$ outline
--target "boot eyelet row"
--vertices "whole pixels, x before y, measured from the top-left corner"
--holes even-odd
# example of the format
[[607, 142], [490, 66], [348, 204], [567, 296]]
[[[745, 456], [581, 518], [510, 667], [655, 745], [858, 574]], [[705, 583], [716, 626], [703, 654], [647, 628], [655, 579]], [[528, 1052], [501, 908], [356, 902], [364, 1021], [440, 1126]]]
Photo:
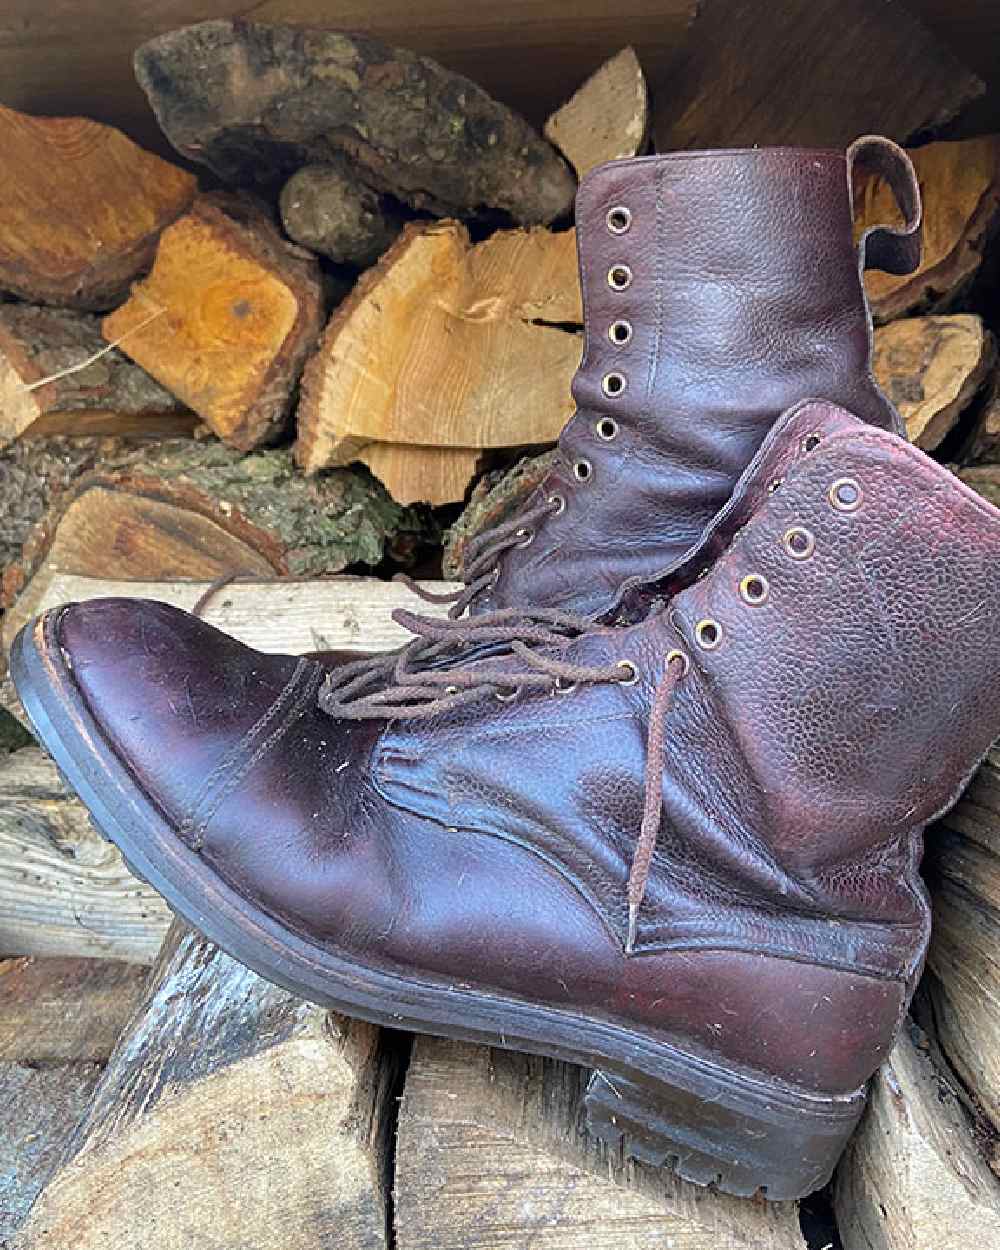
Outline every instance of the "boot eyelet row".
[[611, 417], [601, 417], [595, 424], [595, 430], [599, 438], [605, 441], [612, 441], [618, 436], [619, 429], [618, 423]]
[[631, 268], [622, 262], [612, 266], [608, 271], [607, 278], [608, 284], [613, 290], [621, 292], [627, 289], [632, 284], [633, 276]]
[[786, 551], [793, 559], [804, 560], [811, 557], [815, 549], [815, 539], [811, 532], [802, 526], [795, 526], [788, 529], [783, 536], [782, 542]]
[[769, 595], [769, 584], [766, 578], [758, 574], [748, 574], [742, 578], [739, 587], [739, 593], [744, 602], [751, 606], [758, 606], [766, 602]]
[[609, 209], [606, 215], [606, 223], [608, 231], [613, 235], [621, 235], [627, 232], [630, 227], [632, 220], [632, 213], [627, 207], [619, 205]]
[[698, 645], [704, 650], [714, 650], [722, 643], [723, 629], [721, 623], [712, 618], [702, 618], [695, 627], [695, 635]]
[[627, 380], [624, 374], [618, 371], [611, 371], [602, 378], [602, 389], [605, 395], [609, 398], [617, 398], [624, 393], [627, 387]]
[[608, 336], [611, 342], [617, 346], [624, 346], [630, 341], [633, 335], [633, 328], [630, 322], [625, 319], [617, 319], [608, 327]]
[[573, 468], [574, 477], [581, 483], [587, 482], [593, 477], [593, 467], [590, 461], [585, 458], [580, 458], [574, 463]]
[[828, 496], [830, 503], [836, 510], [847, 513], [853, 512], [860, 508], [863, 498], [863, 493], [859, 484], [855, 479], [844, 477], [834, 482], [829, 489]]
[[636, 684], [638, 680], [638, 670], [635, 664], [626, 659], [618, 660], [616, 667], [621, 668], [626, 675], [619, 679], [619, 684], [626, 686], [631, 686]]
[[526, 548], [534, 541], [535, 535], [534, 529], [526, 528], [522, 528], [516, 531], [516, 536], [522, 539], [516, 545], [520, 548]]

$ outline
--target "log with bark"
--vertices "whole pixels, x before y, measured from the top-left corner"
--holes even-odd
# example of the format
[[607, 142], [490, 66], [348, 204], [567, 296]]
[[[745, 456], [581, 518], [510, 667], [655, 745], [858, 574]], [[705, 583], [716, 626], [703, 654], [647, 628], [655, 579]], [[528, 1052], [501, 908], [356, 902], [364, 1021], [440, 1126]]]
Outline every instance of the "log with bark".
[[282, 181], [301, 167], [347, 156], [362, 182], [413, 207], [440, 216], [474, 216], [486, 210], [500, 210], [521, 224], [549, 223], [570, 211], [575, 186], [572, 174], [552, 147], [521, 118], [470, 81], [427, 58], [373, 39], [326, 30], [239, 21], [209, 21], [162, 35], [139, 47], [135, 57], [136, 74], [166, 135], [178, 151], [236, 185]]
[[805, 1250], [796, 1203], [771, 1204], [728, 1197], [678, 1180], [669, 1172], [624, 1159], [588, 1135], [582, 1125], [581, 1102], [589, 1074], [571, 1065], [463, 1043], [420, 1037], [416, 1038], [399, 1111], [394, 1194], [396, 1241], [401, 1250], [492, 1250], [500, 1245], [537, 1250], [643, 1250], [672, 1246], [686, 1250]]
[[0, 288], [32, 301], [92, 310], [111, 308], [126, 295], [130, 282], [150, 264], [160, 232], [189, 208], [197, 188], [192, 175], [143, 150], [113, 128], [79, 118], [35, 118], [0, 106], [0, 174], [3, 180], [3, 209], [0, 213]]
[[647, 147], [649, 128], [649, 104], [646, 80], [634, 48], [626, 47], [600, 67], [545, 123], [543, 133], [563, 154], [581, 179], [591, 168], [608, 161], [641, 155]]
[[280, 198], [280, 211], [286, 233], [296, 242], [339, 263], [365, 267], [375, 262], [397, 237], [403, 226], [403, 217], [385, 202], [385, 198], [360, 182], [346, 159], [340, 162], [306, 166], [296, 172], [283, 187]]
[[242, 451], [276, 440], [286, 426], [299, 373], [322, 325], [323, 299], [318, 264], [314, 256], [284, 239], [261, 207], [246, 198], [217, 194], [198, 197], [191, 211], [163, 232], [150, 275], [134, 287], [129, 301], [104, 320], [103, 334], [207, 422], [218, 436]]
[[108, 350], [97, 317], [84, 313], [23, 304], [0, 305], [0, 447], [19, 437], [63, 435], [146, 435], [156, 437], [191, 434], [198, 419], [175, 397], [116, 349]]
[[960, 454], [961, 462], [984, 462], [989, 465], [994, 465], [1000, 462], [1000, 371], [996, 371], [990, 380], [976, 421], [967, 441]]
[[985, 90], [983, 82], [897, 0], [772, 0], [763, 12], [756, 0], [701, 0], [681, 57], [652, 88], [655, 102], [654, 133], [657, 150], [788, 144], [823, 147], [844, 147], [859, 135], [878, 132], [900, 141], [944, 124]]
[[[984, 252], [1000, 221], [1000, 137], [990, 136], [958, 142], [939, 142], [909, 151], [923, 196], [922, 254], [920, 266], [910, 275], [894, 275], [871, 269], [864, 277], [875, 320], [883, 322], [918, 312], [942, 312], [961, 303], [981, 267]], [[859, 231], [875, 223], [902, 222], [891, 189], [882, 178], [861, 176], [855, 191], [856, 226]]]
[[909, 440], [928, 452], [938, 448], [983, 388], [996, 361], [995, 341], [980, 317], [971, 313], [946, 316], [931, 316], [902, 319], [877, 328], [874, 337], [873, 369], [876, 379], [904, 419]]
[[344, 1021], [267, 983], [177, 923], [168, 937], [142, 1004], [127, 1027], [58, 1168], [41, 1193], [18, 1236], [17, 1250], [161, 1250], [165, 1246], [211, 1246], [216, 1250], [310, 1250], [327, 1244], [350, 1250], [386, 1247], [391, 1115], [400, 1057], [391, 1037], [364, 1023]]

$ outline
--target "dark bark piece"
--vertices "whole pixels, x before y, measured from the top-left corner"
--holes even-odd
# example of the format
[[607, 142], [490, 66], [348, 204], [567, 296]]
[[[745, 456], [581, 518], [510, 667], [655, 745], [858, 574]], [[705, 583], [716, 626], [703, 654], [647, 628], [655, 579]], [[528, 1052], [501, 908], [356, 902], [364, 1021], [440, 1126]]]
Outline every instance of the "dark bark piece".
[[[21, 304], [0, 305], [0, 447], [19, 437], [104, 433], [109, 435], [147, 433], [152, 436], [190, 434], [198, 419], [164, 388], [116, 349], [110, 350], [100, 331], [100, 319], [85, 313]], [[82, 369], [75, 368], [103, 351], [100, 357]]]
[[280, 195], [280, 210], [285, 230], [294, 241], [336, 262], [364, 267], [374, 263], [401, 232], [403, 224], [402, 216], [386, 206], [383, 198], [360, 182], [345, 161], [338, 164], [310, 165], [296, 172], [285, 185]]
[[[82, 1062], [39, 1069], [26, 1064], [0, 1062], [0, 1103], [3, 1107], [3, 1130], [0, 1134], [0, 1244], [5, 1246], [26, 1217], [33, 1202], [64, 1149], [71, 1131], [86, 1108], [101, 1075], [101, 1065]], [[53, 1244], [48, 1250], [58, 1250]]]
[[959, 459], [964, 462], [977, 462], [996, 467], [1000, 461], [1000, 373], [994, 373], [988, 384], [982, 404], [978, 411], [976, 421], [962, 450]]
[[64, 957], [60, 958], [23, 958], [0, 962], [0, 1062], [26, 1062], [37, 1064], [76, 1062], [106, 1063], [121, 1031], [138, 1002], [147, 978], [144, 968], [117, 960]]
[[62, 1163], [41, 1194], [19, 1236], [18, 1250], [160, 1250], [166, 1246], [212, 1246], [214, 1250], [312, 1250], [329, 1244], [345, 1250], [378, 1250], [386, 1245], [389, 1133], [396, 1055], [377, 1028], [340, 1019], [269, 984], [177, 924], [165, 944], [146, 997], [124, 1033]]
[[843, 148], [859, 135], [877, 131], [901, 142], [915, 134], [942, 125], [985, 90], [984, 84], [896, 0], [775, 0], [764, 8], [754, 0], [701, 0], [683, 55], [661, 82], [653, 83], [655, 141], [658, 150], [788, 144]]
[[130, 282], [150, 264], [160, 231], [188, 209], [197, 189], [192, 175], [141, 149], [115, 129], [80, 118], [41, 118], [0, 107], [0, 171], [3, 177], [3, 210], [0, 214], [0, 287], [32, 301], [95, 310], [110, 308], [126, 296]]
[[370, 38], [326, 30], [236, 21], [203, 22], [150, 40], [136, 51], [136, 74], [169, 140], [180, 153], [213, 169], [225, 181], [240, 185], [281, 181], [305, 164], [323, 163], [341, 154], [351, 158], [364, 182], [414, 207], [440, 215], [468, 216], [499, 209], [522, 224], [547, 223], [570, 211], [575, 180], [559, 156], [524, 120], [469, 81], [429, 59]]
[[134, 287], [129, 301], [104, 320], [102, 330], [108, 342], [121, 341], [121, 349], [201, 417], [225, 441], [243, 451], [275, 441], [286, 426], [299, 373], [322, 328], [323, 296], [317, 259], [284, 239], [265, 212], [251, 200], [229, 195], [200, 196], [191, 211], [163, 232], [150, 275]]

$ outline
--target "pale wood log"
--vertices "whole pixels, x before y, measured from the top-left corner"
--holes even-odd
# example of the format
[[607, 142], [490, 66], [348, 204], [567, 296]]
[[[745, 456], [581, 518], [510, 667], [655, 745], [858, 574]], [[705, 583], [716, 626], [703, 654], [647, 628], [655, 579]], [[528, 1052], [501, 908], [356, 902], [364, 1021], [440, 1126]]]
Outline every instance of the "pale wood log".
[[162, 899], [128, 872], [117, 849], [97, 834], [84, 807], [66, 786], [52, 761], [37, 747], [27, 747], [0, 758], [0, 956], [50, 956], [106, 958], [148, 965], [154, 959], [170, 921], [170, 913]]
[[314, 345], [322, 323], [322, 291], [317, 259], [284, 239], [261, 209], [251, 202], [228, 196], [199, 196], [191, 211], [163, 232], [150, 275], [134, 287], [129, 301], [104, 320], [103, 331], [108, 341], [121, 341], [122, 350], [205, 420], [218, 436], [243, 451], [275, 440], [286, 424], [294, 388], [306, 356]]
[[904, 420], [909, 440], [928, 452], [938, 447], [983, 387], [996, 358], [995, 341], [978, 315], [960, 315], [906, 318], [875, 329], [873, 367], [875, 377]]
[[647, 147], [649, 124], [649, 104], [646, 80], [634, 48], [626, 47], [600, 67], [545, 123], [544, 134], [564, 155], [581, 178], [592, 168], [607, 161], [641, 155]]
[[918, 1031], [912, 1025], [902, 1033], [888, 1061], [873, 1080], [868, 1109], [837, 1173], [835, 1206], [844, 1250], [959, 1250], [995, 1246], [1000, 1225], [1000, 1185], [975, 1143], [973, 1126], [948, 1080], [935, 1068]]
[[62, 1163], [47, 1184], [18, 1235], [17, 1250], [173, 1250], [194, 1246], [225, 1250], [311, 1250], [331, 1244], [346, 1250], [374, 1250], [386, 1246], [389, 1128], [397, 1065], [396, 1053], [376, 1027], [335, 1017], [269, 984], [178, 924], [165, 945], [146, 998], [124, 1033]]
[[406, 1077], [397, 1133], [394, 1202], [397, 1245], [402, 1250], [601, 1250], [613, 1245], [621, 1250], [805, 1250], [795, 1203], [770, 1204], [728, 1197], [679, 1180], [668, 1171], [628, 1162], [589, 1136], [582, 1127], [581, 1098], [589, 1074], [567, 1064], [440, 1039], [417, 1037]]
[[[1000, 208], [1000, 136], [991, 136], [956, 142], [940, 142], [910, 150], [923, 200], [922, 260], [915, 274], [897, 276], [870, 269], [864, 278], [875, 320], [884, 322], [915, 312], [944, 312], [963, 297], [980, 267], [985, 246], [996, 230]], [[855, 210], [857, 230], [876, 224], [902, 222], [890, 188], [882, 179], [864, 180], [856, 191]]]
[[396, 502], [403, 504], [426, 502], [435, 506], [463, 501], [482, 455], [481, 450], [456, 447], [424, 447], [386, 442], [371, 442], [357, 451], [356, 459], [362, 463], [379, 479]]
[[123, 961], [74, 957], [39, 958], [32, 957], [0, 961], [0, 1062], [27, 1062], [38, 1064], [78, 1062], [105, 1063], [140, 998], [147, 979], [146, 969]]
[[462, 448], [513, 447], [554, 441], [574, 409], [569, 384], [580, 359], [582, 336], [565, 328], [583, 324], [574, 232], [501, 231], [473, 247], [463, 225], [449, 222], [410, 226], [333, 315], [318, 350], [304, 372], [295, 458], [307, 472], [349, 461], [370, 441]]
[[118, 131], [81, 118], [40, 118], [0, 107], [0, 173], [5, 204], [0, 219], [0, 287], [32, 301], [89, 309], [111, 308], [126, 294], [130, 281], [150, 263], [160, 232], [189, 208], [196, 189], [192, 175], [139, 148]]

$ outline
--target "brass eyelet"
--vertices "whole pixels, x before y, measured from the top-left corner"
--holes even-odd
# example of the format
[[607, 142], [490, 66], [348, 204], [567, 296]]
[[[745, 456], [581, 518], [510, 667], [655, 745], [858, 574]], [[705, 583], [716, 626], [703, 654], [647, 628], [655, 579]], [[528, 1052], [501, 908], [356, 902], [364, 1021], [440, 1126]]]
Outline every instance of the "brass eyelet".
[[818, 447], [822, 440], [821, 436], [815, 432], [807, 435], [803, 440], [802, 445], [804, 452], [810, 453]]
[[755, 606], [762, 604], [767, 600], [769, 593], [769, 584], [766, 578], [758, 574], [748, 574], [741, 579], [739, 587], [740, 596], [748, 605]]
[[611, 417], [601, 417], [595, 424], [595, 430], [599, 438], [605, 441], [611, 441], [615, 439], [619, 432], [619, 427], [617, 422]]
[[511, 702], [517, 698], [520, 692], [519, 687], [512, 687], [505, 691], [499, 689], [494, 692], [496, 700], [502, 703], [507, 703]]
[[447, 685], [444, 692], [446, 696], [455, 695], [460, 694], [460, 688], [455, 685]]
[[574, 477], [580, 482], [587, 482], [593, 477], [593, 467], [590, 461], [584, 458], [581, 458], [574, 463], [573, 468]]
[[722, 643], [723, 629], [721, 623], [712, 618], [704, 618], [699, 620], [695, 628], [695, 635], [699, 646], [705, 650], [714, 650]]
[[534, 541], [535, 535], [535, 531], [529, 528], [522, 527], [516, 531], [515, 536], [522, 539], [515, 545], [521, 549], [527, 547]]
[[686, 675], [690, 668], [690, 659], [686, 653], [678, 648], [669, 650], [665, 659], [665, 667], [668, 668], [676, 660], [680, 660], [682, 664], [680, 676], [682, 677]]
[[625, 290], [632, 284], [633, 274], [631, 269], [627, 264], [619, 263], [614, 265], [608, 270], [607, 277], [608, 285], [614, 290], [620, 292]]
[[620, 319], [611, 323], [608, 329], [608, 336], [611, 342], [617, 346], [624, 346], [630, 341], [633, 335], [633, 326], [628, 320]]
[[860, 508], [863, 500], [863, 492], [859, 483], [854, 478], [845, 477], [836, 480], [829, 488], [828, 497], [831, 504], [836, 510], [847, 513], [853, 512]]
[[611, 399], [617, 398], [623, 394], [627, 387], [627, 379], [624, 374], [618, 371], [612, 371], [604, 375], [601, 383], [604, 394]]
[[616, 667], [625, 671], [627, 675], [619, 680], [619, 684], [629, 686], [636, 684], [638, 680], [638, 671], [636, 665], [627, 659], [618, 660]]
[[775, 494], [781, 487], [783, 485], [784, 479], [780, 477], [772, 479], [767, 488], [769, 494]]
[[557, 694], [569, 694], [576, 690], [578, 683], [569, 681], [561, 677], [557, 676], [554, 683], [554, 689]]
[[621, 235], [627, 232], [632, 222], [632, 213], [626, 206], [615, 206], [606, 213], [606, 223], [608, 231], [614, 235]]
[[557, 516], [562, 514], [566, 508], [566, 500], [564, 496], [560, 494], [554, 494], [549, 496], [547, 501], [551, 508], [553, 515]]
[[802, 526], [793, 526], [786, 531], [782, 540], [785, 550], [793, 559], [804, 560], [812, 556], [815, 549], [815, 539], [811, 532]]

